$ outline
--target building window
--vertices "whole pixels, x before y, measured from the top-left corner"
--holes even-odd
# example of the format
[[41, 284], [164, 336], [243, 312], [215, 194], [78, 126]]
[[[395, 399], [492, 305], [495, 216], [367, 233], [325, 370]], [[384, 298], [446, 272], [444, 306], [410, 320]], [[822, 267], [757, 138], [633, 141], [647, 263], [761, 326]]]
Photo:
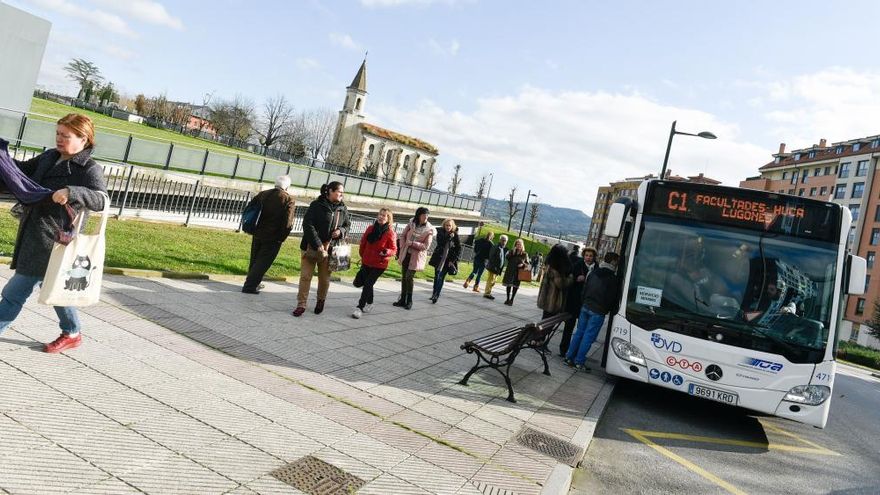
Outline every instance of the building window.
[[827, 186], [822, 186], [820, 189], [819, 195], [824, 197], [827, 194], [828, 190]]
[[847, 239], [847, 246], [852, 246], [855, 236], [855, 228], [856, 227], [852, 226], [849, 231]]
[[421, 163], [420, 170], [420, 174], [425, 174], [426, 166], [426, 160], [423, 160]]
[[786, 190], [782, 189], [778, 191], [780, 194], [784, 194], [786, 192], [784, 191]]
[[814, 171], [813, 176], [819, 176], [821, 172], [821, 168], [815, 168]]
[[370, 144], [368, 148], [367, 158], [370, 159], [371, 159], [374, 152], [375, 146], [374, 144]]
[[838, 184], [835, 189], [834, 198], [835, 199], [842, 199], [845, 197], [846, 189], [846, 185], [844, 184]]
[[844, 147], [841, 145], [836, 147], [835, 152], [837, 154], [842, 154], [843, 152]]
[[849, 172], [850, 162], [840, 163], [838, 176], [841, 178], [845, 178], [849, 177]]
[[849, 209], [852, 215], [852, 221], [854, 222], [858, 220], [860, 211], [860, 205], [858, 204], [851, 204], [850, 206], [849, 204]]
[[824, 175], [830, 175], [831, 173], [831, 166], [826, 166], [824, 170]]
[[865, 282], [864, 292], [867, 293], [869, 288], [870, 282], [870, 275], [866, 275]]
[[852, 151], [854, 152], [859, 151], [860, 147], [861, 147], [861, 143], [854, 143], [852, 146]]
[[800, 159], [801, 155], [800, 153], [796, 153], [794, 156], [794, 160], [797, 161]]
[[865, 301], [867, 301], [863, 298], [858, 298], [856, 307], [855, 312], [856, 315], [861, 315], [864, 313]]
[[863, 197], [864, 187], [864, 182], [860, 182], [858, 183], [854, 183], [853, 185], [851, 198], [861, 198]]
[[800, 188], [798, 191], [798, 196], [804, 196], [805, 190], [804, 188]]
[[793, 184], [797, 184], [798, 176], [799, 171], [794, 171], [792, 174], [790, 183]]
[[810, 194], [809, 192], [810, 197], [814, 197], [815, 196], [817, 192], [817, 188], [815, 187], [811, 187], [810, 190]]
[[788, 178], [788, 172], [783, 172], [782, 177], [783, 181], [784, 180]]
[[801, 180], [801, 183], [806, 183], [808, 178], [809, 172], [808, 170], [804, 170], [803, 173]]
[[876, 228], [873, 228], [871, 234], [870, 245], [876, 245], [880, 244], [880, 229]]
[[390, 164], [392, 159], [393, 154], [393, 150], [389, 150], [386, 155], [386, 161], [385, 159], [386, 164]]
[[858, 177], [867, 175], [868, 167], [868, 160], [862, 160], [857, 163], [856, 176]]
[[795, 191], [794, 189], [789, 189], [787, 192], [787, 194], [792, 195], [794, 195]]
[[361, 110], [361, 106], [362, 102], [361, 98], [357, 98], [355, 108], [357, 111]]
[[876, 139], [872, 141], [871, 146], [873, 148], [875, 148], [880, 147], [880, 139]]
[[876, 254], [874, 251], [868, 251], [867, 253], [866, 260], [866, 264], [868, 269], [872, 269], [873, 268]]
[[815, 150], [811, 150], [808, 154], [808, 158], [814, 158], [816, 154]]
[[403, 168], [404, 170], [408, 170], [411, 157], [408, 155], [407, 155], [404, 160]]

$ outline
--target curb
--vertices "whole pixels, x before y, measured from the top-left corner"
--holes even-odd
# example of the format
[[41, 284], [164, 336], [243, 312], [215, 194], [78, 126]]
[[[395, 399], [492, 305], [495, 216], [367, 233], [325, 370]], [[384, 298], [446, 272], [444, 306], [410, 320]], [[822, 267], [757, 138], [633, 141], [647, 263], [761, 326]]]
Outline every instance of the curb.
[[[593, 438], [597, 424], [606, 409], [617, 381], [614, 377], [607, 376], [596, 398], [586, 414], [572, 439], [572, 443], [576, 445], [582, 449], [582, 456], [585, 454]], [[577, 469], [565, 464], [558, 463], [545, 482], [540, 495], [556, 495], [569, 493], [574, 473]]]

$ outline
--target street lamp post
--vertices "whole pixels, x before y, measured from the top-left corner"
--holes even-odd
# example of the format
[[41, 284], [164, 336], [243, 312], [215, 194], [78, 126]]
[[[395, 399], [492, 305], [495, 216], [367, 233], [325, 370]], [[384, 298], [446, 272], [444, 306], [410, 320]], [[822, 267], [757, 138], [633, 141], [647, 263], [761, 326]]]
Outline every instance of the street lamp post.
[[670, 131], [667, 147], [660, 175], [660, 180], [665, 179], [665, 176], [673, 138], [676, 134], [700, 137], [706, 139], [715, 139], [718, 137], [711, 132], [705, 131], [695, 134], [678, 131], [676, 129], [676, 125], [677, 121], [673, 121]]
[[537, 197], [537, 194], [533, 194], [529, 189], [527, 196], [525, 206], [523, 212], [521, 223], [519, 231], [518, 237], [522, 238], [522, 233], [524, 225], [524, 222], [526, 214], [528, 207], [530, 197]]

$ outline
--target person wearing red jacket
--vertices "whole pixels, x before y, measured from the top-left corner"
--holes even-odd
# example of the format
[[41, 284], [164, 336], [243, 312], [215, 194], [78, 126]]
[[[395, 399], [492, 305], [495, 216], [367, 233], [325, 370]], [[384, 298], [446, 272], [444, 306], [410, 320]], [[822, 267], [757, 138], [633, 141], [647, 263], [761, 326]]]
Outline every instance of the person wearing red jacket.
[[360, 318], [364, 313], [368, 313], [372, 310], [373, 302], [373, 288], [377, 280], [387, 268], [390, 260], [395, 256], [397, 249], [396, 245], [397, 237], [394, 229], [393, 214], [388, 208], [382, 208], [378, 213], [376, 221], [366, 229], [360, 241], [361, 268], [355, 278], [355, 286], [362, 284], [362, 292], [357, 306], [352, 314], [352, 318]]

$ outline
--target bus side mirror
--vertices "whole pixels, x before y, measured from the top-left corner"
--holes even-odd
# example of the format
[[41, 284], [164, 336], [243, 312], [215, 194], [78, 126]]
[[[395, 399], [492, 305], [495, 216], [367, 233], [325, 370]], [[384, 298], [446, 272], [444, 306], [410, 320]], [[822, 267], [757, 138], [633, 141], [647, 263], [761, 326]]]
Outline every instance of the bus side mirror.
[[623, 227], [627, 210], [627, 205], [620, 203], [611, 204], [607, 215], [603, 234], [607, 237], [615, 238], [619, 237]]
[[848, 271], [847, 275], [848, 281], [848, 285], [846, 293], [850, 295], [863, 295], [865, 292], [865, 288], [867, 269], [866, 259], [859, 256], [849, 255], [848, 264]]

